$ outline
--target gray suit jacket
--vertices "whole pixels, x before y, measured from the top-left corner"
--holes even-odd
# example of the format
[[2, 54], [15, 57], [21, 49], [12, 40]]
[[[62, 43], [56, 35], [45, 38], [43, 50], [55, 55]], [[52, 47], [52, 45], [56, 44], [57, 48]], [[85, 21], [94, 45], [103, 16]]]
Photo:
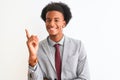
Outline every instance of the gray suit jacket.
[[[89, 78], [89, 74], [87, 60], [87, 56], [85, 51], [83, 45], [80, 40], [76, 40], [65, 36], [65, 39], [63, 52], [62, 65], [61, 76], [61, 80], [90, 80]], [[38, 62], [34, 68], [29, 66], [28, 75], [28, 80], [42, 80], [46, 79], [51, 80], [57, 80], [57, 78], [55, 66], [55, 62], [52, 56], [50, 49], [48, 45], [48, 42], [46, 38], [45, 40], [41, 41], [39, 47], [38, 52], [37, 56], [38, 54]]]

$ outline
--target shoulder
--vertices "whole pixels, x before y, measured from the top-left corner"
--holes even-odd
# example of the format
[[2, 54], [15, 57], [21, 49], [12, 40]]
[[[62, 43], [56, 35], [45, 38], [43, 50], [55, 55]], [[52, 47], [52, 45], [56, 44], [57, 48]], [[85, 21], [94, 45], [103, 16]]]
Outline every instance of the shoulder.
[[39, 42], [39, 46], [45, 45], [48, 44], [48, 39], [46, 38], [44, 39]]
[[69, 42], [70, 43], [77, 44], [75, 45], [80, 44], [83, 42], [81, 40], [73, 38], [66, 36], [65, 37], [65, 41]]
[[69, 37], [65, 37], [65, 48], [67, 45], [67, 48], [71, 49], [69, 50], [77, 51], [81, 54], [82, 52], [82, 54], [86, 54], [83, 42], [80, 40]]

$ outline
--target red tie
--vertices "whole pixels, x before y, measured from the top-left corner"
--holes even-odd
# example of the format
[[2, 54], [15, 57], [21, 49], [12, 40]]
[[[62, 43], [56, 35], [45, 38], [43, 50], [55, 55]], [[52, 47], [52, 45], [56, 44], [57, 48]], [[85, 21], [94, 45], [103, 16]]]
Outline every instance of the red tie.
[[55, 53], [55, 65], [57, 74], [58, 80], [61, 80], [61, 65], [60, 52], [59, 47], [60, 45], [59, 44], [55, 44], [54, 46], [56, 50]]

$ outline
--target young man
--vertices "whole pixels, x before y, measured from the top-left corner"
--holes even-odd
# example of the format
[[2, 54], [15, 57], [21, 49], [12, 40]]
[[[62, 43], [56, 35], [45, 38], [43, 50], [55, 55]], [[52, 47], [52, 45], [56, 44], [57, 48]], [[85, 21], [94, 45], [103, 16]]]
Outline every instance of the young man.
[[[80, 40], [76, 40], [68, 37], [63, 34], [63, 29], [68, 23], [72, 16], [71, 13], [70, 9], [66, 4], [59, 2], [52, 2], [44, 7], [41, 14], [42, 19], [45, 21], [46, 27], [47, 32], [48, 30], [49, 36], [44, 40], [39, 42], [38, 38], [34, 35], [30, 35], [28, 31], [26, 29], [26, 34], [28, 41], [27, 39], [27, 44], [29, 52], [29, 65], [28, 76], [28, 80], [90, 80], [89, 77], [88, 67], [87, 60], [87, 56], [85, 51], [83, 45]], [[57, 49], [56, 47], [57, 45]]]

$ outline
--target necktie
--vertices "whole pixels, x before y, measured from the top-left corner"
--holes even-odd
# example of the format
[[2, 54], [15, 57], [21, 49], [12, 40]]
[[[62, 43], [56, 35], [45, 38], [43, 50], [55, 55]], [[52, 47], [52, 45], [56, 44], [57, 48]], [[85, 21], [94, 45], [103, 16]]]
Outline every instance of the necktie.
[[58, 80], [61, 80], [61, 65], [60, 52], [59, 47], [60, 45], [59, 44], [55, 44], [54, 46], [56, 50], [55, 51], [55, 65], [57, 74]]

